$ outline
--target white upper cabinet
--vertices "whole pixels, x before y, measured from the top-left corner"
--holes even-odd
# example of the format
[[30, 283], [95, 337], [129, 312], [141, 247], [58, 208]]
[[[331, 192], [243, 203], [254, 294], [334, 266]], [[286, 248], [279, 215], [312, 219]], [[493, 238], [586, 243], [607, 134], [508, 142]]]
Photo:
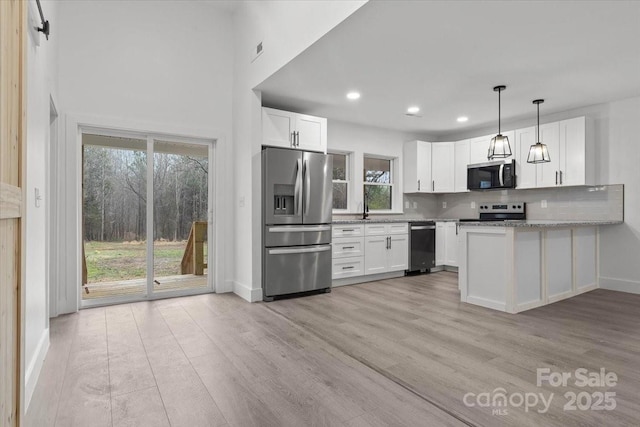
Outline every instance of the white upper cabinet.
[[262, 108], [262, 125], [263, 145], [322, 152], [326, 154], [327, 144], [327, 119], [269, 108]]
[[559, 126], [561, 158], [560, 159], [560, 174], [559, 181], [561, 185], [573, 186], [578, 185], [591, 185], [595, 184], [595, 168], [593, 160], [594, 149], [588, 143], [586, 136], [586, 121], [584, 116], [572, 119], [561, 121]]
[[[470, 164], [484, 163], [490, 161], [487, 156], [491, 139], [497, 134], [483, 136], [470, 139]], [[517, 153], [515, 141], [515, 131], [501, 131], [502, 135], [507, 136], [509, 140], [512, 153], [512, 156], [505, 159], [492, 159], [495, 160], [507, 160], [516, 159], [516, 153]]]
[[528, 154], [531, 145], [535, 144], [536, 134], [535, 127], [530, 127], [528, 128], [516, 130], [515, 135], [515, 145], [516, 145], [519, 158], [516, 167], [516, 180], [517, 188], [521, 189], [534, 188], [537, 186], [537, 168], [536, 164], [527, 163]]
[[467, 177], [467, 165], [469, 164], [470, 156], [470, 145], [469, 140], [454, 142], [454, 192], [468, 192]]
[[454, 179], [455, 175], [454, 170], [454, 143], [450, 142], [444, 142], [440, 143], [432, 143], [432, 176], [431, 191], [438, 193], [454, 192]]
[[536, 143], [536, 128], [532, 127], [515, 131], [519, 157], [517, 173], [517, 188], [539, 188], [561, 186], [593, 185], [595, 183], [593, 178], [594, 172], [592, 147], [587, 144], [585, 116], [546, 124], [540, 126], [540, 141], [547, 145], [551, 162], [536, 164], [527, 163], [529, 147]]
[[551, 187], [559, 184], [559, 180], [560, 160], [561, 156], [560, 147], [559, 132], [560, 126], [558, 121], [553, 123], [545, 124], [540, 126], [540, 142], [546, 144], [547, 146], [551, 161], [547, 163], [542, 163], [538, 164], [537, 187]]
[[476, 137], [468, 140], [469, 142], [469, 149], [470, 153], [469, 160], [469, 164], [483, 163], [488, 161], [487, 156], [488, 152], [489, 144], [491, 137], [489, 136], [485, 136], [483, 137]]
[[431, 168], [432, 162], [432, 144], [424, 141], [411, 141], [405, 143], [403, 149], [403, 193], [428, 193], [432, 192], [432, 172]]

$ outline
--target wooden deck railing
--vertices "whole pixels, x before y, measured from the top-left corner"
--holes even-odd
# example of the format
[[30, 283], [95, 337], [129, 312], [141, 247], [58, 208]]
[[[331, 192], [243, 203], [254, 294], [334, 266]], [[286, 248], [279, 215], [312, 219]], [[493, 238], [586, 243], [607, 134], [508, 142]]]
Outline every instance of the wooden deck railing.
[[192, 225], [183, 257], [181, 263], [181, 274], [185, 274], [204, 275], [204, 269], [208, 267], [204, 260], [204, 245], [207, 235], [207, 222], [203, 222], [195, 221]]

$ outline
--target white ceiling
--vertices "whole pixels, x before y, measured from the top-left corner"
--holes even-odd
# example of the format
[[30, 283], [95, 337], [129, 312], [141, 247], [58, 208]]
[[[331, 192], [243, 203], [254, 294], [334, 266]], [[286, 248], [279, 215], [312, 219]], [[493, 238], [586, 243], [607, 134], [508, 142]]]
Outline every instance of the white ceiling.
[[[542, 115], [624, 98], [640, 95], [640, 1], [511, 1], [371, 1], [256, 88], [263, 92], [263, 104], [350, 122], [417, 133], [446, 136], [497, 123], [497, 94], [491, 88], [504, 83], [508, 88], [502, 94], [502, 120], [536, 119], [532, 99], [545, 98], [540, 110]], [[409, 105], [419, 105], [421, 117], [407, 117], [405, 113]], [[358, 101], [348, 101], [344, 94], [355, 89], [363, 95]], [[462, 114], [470, 118], [466, 124], [458, 124], [455, 119]]]

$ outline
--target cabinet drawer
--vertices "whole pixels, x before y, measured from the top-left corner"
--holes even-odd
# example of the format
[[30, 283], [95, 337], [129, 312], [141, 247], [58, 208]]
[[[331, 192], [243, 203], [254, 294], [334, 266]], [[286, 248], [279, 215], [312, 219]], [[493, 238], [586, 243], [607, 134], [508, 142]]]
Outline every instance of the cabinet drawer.
[[382, 223], [371, 223], [365, 225], [365, 235], [367, 236], [386, 235], [388, 234], [387, 225], [388, 224]]
[[365, 235], [368, 236], [386, 235], [395, 234], [408, 234], [408, 223], [372, 223], [365, 225]]
[[333, 240], [332, 249], [333, 247], [332, 259], [362, 256], [364, 255], [364, 238], [362, 237], [348, 238], [350, 237], [345, 237], [341, 238], [337, 238]]
[[356, 236], [359, 237], [364, 235], [364, 225], [360, 224], [344, 224], [340, 225], [332, 225], [332, 236], [335, 240], [335, 238], [348, 237], [352, 237]]
[[361, 276], [364, 275], [364, 259], [361, 255], [360, 257], [355, 257], [335, 259], [332, 262], [332, 277], [334, 280], [349, 277]]
[[388, 228], [388, 234], [408, 234], [408, 223], [390, 223], [392, 224], [387, 224]]

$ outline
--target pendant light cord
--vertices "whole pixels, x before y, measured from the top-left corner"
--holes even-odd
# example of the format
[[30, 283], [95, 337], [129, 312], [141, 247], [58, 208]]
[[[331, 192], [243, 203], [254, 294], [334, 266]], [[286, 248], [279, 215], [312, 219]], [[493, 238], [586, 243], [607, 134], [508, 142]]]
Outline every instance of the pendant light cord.
[[498, 90], [499, 98], [499, 124], [498, 135], [502, 134], [501, 133], [501, 89]]
[[540, 141], [539, 133], [540, 129], [539, 128], [540, 124], [538, 123], [540, 122], [539, 117], [539, 103], [535, 104], [537, 105], [537, 139], [536, 143], [539, 143]]

